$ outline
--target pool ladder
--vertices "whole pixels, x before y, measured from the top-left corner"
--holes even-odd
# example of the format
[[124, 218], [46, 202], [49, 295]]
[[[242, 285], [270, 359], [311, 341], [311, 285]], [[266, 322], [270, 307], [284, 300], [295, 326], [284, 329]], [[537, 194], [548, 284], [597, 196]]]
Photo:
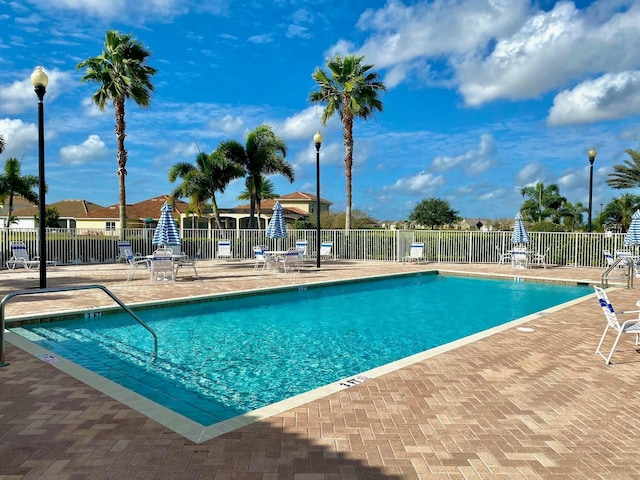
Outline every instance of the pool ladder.
[[153, 336], [154, 345], [153, 356], [153, 361], [157, 360], [157, 333], [142, 320], [125, 304], [110, 291], [105, 287], [101, 285], [87, 285], [85, 286], [78, 286], [54, 288], [19, 290], [10, 293], [5, 296], [0, 303], [0, 367], [9, 365], [5, 361], [5, 344], [4, 340], [5, 324], [5, 306], [8, 301], [14, 297], [24, 295], [41, 294], [94, 289], [99, 289], [104, 292], [121, 307], [141, 325]]
[[633, 281], [635, 270], [633, 261], [631, 261], [627, 258], [621, 257], [614, 260], [612, 264], [607, 267], [601, 277], [601, 287], [606, 289], [609, 285], [609, 278], [615, 275], [611, 273], [616, 272], [620, 277], [620, 271], [623, 271], [626, 278], [627, 289], [633, 288]]

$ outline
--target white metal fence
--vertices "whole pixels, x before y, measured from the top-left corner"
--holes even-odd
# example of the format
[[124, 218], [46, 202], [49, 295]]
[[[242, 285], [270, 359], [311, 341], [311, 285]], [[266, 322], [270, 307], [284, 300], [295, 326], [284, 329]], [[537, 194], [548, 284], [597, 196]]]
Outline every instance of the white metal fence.
[[[447, 230], [321, 230], [321, 241], [332, 241], [335, 258], [362, 261], [399, 261], [408, 254], [412, 241], [425, 242], [425, 259], [430, 262], [443, 263], [497, 263], [500, 253], [511, 249], [511, 232], [451, 231]], [[528, 249], [541, 254], [549, 248], [546, 261], [550, 264], [583, 267], [603, 267], [605, 263], [603, 252], [604, 248], [613, 252], [623, 249], [624, 234], [536, 232], [530, 232]], [[314, 256], [316, 249], [317, 230], [289, 230], [287, 239], [267, 239], [264, 230], [210, 230], [186, 229], [182, 232], [182, 250], [189, 255], [194, 255], [199, 248], [203, 259], [216, 258], [218, 240], [230, 240], [234, 258], [245, 259], [253, 258], [253, 245], [267, 245], [271, 248], [280, 250], [295, 246], [296, 240], [305, 239], [308, 243], [308, 253]], [[121, 237], [118, 231], [47, 229], [47, 258], [62, 264], [109, 263], [118, 261], [117, 241]], [[0, 230], [0, 248], [3, 269], [7, 259], [11, 256], [10, 241], [23, 241], [32, 256], [38, 255], [38, 229]], [[152, 243], [153, 229], [126, 229], [123, 237], [130, 241], [135, 252], [145, 255], [153, 253], [154, 247]]]

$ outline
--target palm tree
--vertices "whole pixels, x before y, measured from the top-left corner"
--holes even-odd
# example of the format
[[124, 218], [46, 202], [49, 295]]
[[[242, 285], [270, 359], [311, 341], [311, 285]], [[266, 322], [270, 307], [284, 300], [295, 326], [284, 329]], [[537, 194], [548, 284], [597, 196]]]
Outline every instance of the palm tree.
[[5, 150], [6, 146], [6, 141], [5, 143], [4, 136], [3, 138], [0, 134], [0, 153], [1, 153]]
[[[279, 194], [275, 193], [274, 189], [274, 185], [272, 181], [267, 178], [263, 178], [261, 185], [261, 187], [256, 204], [256, 211], [257, 218], [261, 218], [261, 200], [268, 199], [274, 199], [279, 197]], [[237, 197], [238, 200], [244, 200], [246, 201], [251, 199], [252, 183], [250, 178], [246, 178], [245, 183], [246, 189], [240, 193]]]
[[588, 209], [580, 202], [573, 204], [567, 201], [562, 206], [560, 209], [560, 214], [563, 220], [565, 227], [571, 231], [575, 231], [575, 226], [581, 226], [583, 222], [583, 213], [588, 212]]
[[332, 59], [327, 59], [327, 65], [330, 74], [319, 68], [313, 72], [312, 77], [318, 85], [319, 90], [311, 93], [308, 100], [312, 103], [319, 103], [325, 105], [321, 120], [324, 126], [328, 119], [338, 112], [343, 126], [343, 138], [345, 150], [346, 194], [345, 229], [349, 231], [351, 223], [352, 187], [353, 143], [353, 126], [354, 118], [368, 119], [377, 111], [383, 111], [383, 104], [378, 97], [379, 93], [386, 90], [385, 86], [379, 79], [379, 75], [371, 70], [373, 65], [363, 64], [364, 56], [347, 55], [343, 57], [337, 55]]
[[555, 223], [559, 223], [559, 209], [567, 200], [560, 195], [559, 187], [555, 184], [551, 184], [545, 187], [541, 181], [532, 186], [522, 188], [521, 193], [523, 197], [528, 197], [521, 207], [521, 212], [525, 221], [540, 223], [550, 217]]
[[246, 184], [250, 191], [250, 211], [249, 228], [255, 228], [255, 219], [256, 205], [260, 204], [262, 198], [261, 194], [265, 175], [283, 174], [292, 184], [295, 178], [293, 166], [285, 160], [287, 149], [285, 142], [274, 134], [270, 126], [266, 125], [260, 125], [253, 131], [249, 133], [244, 146], [235, 141], [223, 141], [219, 146], [220, 151], [224, 153], [226, 158], [244, 167], [247, 180]]
[[38, 203], [38, 196], [34, 189], [39, 186], [39, 177], [35, 175], [21, 175], [21, 162], [15, 158], [10, 158], [5, 161], [4, 172], [0, 176], [0, 203], [4, 203], [7, 199], [9, 200], [6, 227], [9, 227], [12, 217], [14, 195], [20, 195], [30, 202], [34, 203]]
[[606, 182], [609, 186], [615, 189], [621, 189], [634, 188], [640, 186], [640, 151], [629, 149], [624, 150], [630, 157], [630, 159], [624, 159], [624, 165], [614, 165], [614, 172], [610, 174]]
[[117, 149], [117, 174], [119, 178], [119, 200], [121, 235], [126, 227], [126, 192], [125, 185], [127, 154], [124, 143], [126, 135], [125, 110], [125, 100], [131, 99], [142, 108], [146, 108], [150, 105], [151, 93], [155, 90], [150, 78], [158, 71], [144, 63], [151, 56], [151, 52], [129, 34], [124, 34], [110, 29], [107, 33], [103, 52], [98, 57], [91, 57], [84, 61], [77, 64], [76, 69], [86, 68], [81, 81], [99, 84], [99, 89], [93, 94], [92, 99], [99, 109], [103, 112], [108, 101], [113, 102], [115, 114]]
[[189, 197], [190, 201], [190, 207], [198, 217], [202, 215], [203, 209], [207, 200], [211, 200], [217, 228], [222, 229], [216, 197], [217, 191], [222, 193], [231, 181], [244, 175], [244, 169], [239, 165], [227, 159], [221, 151], [216, 150], [210, 154], [201, 152], [197, 155], [195, 165], [184, 162], [177, 163], [171, 167], [168, 176], [171, 183], [175, 182], [180, 177], [183, 182], [175, 188], [170, 195], [174, 198]]

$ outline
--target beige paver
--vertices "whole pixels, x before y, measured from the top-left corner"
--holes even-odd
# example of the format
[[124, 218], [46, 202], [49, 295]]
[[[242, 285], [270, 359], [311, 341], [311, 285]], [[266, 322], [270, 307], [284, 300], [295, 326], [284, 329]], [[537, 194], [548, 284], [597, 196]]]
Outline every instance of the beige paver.
[[[633, 406], [638, 403], [640, 356], [626, 338], [609, 367], [593, 352], [605, 323], [593, 298], [528, 320], [529, 333], [511, 328], [420, 361], [200, 443], [189, 440], [7, 342], [7, 367], [0, 368], [0, 479], [152, 478], [157, 479], [382, 479], [498, 479], [579, 478], [632, 479], [640, 477], [636, 438], [640, 423]], [[58, 267], [49, 273], [49, 286], [99, 283], [107, 286], [128, 303], [216, 294], [344, 278], [433, 269], [475, 274], [533, 276], [543, 280], [562, 279], [596, 283], [600, 270], [556, 268], [515, 271], [504, 265], [407, 265], [374, 263], [326, 262], [320, 272], [311, 269], [300, 274], [256, 275], [250, 262], [202, 262], [200, 280], [191, 279], [184, 271], [176, 284], [152, 284], [140, 276], [127, 284], [125, 265]], [[12, 317], [64, 311], [73, 307], [98, 307], [108, 304], [100, 294], [35, 296], [11, 300], [6, 313]], [[19, 288], [38, 287], [38, 272], [4, 272], [0, 272], [0, 296]], [[634, 309], [639, 291], [619, 289], [609, 294], [618, 309]]]

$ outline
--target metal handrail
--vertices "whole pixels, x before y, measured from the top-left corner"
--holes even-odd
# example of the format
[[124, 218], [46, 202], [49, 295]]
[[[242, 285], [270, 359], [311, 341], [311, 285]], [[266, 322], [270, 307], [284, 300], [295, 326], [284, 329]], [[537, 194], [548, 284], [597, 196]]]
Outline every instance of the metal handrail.
[[110, 291], [105, 287], [101, 285], [87, 285], [85, 286], [79, 286], [52, 288], [18, 290], [10, 293], [5, 296], [0, 303], [0, 367], [9, 365], [5, 361], [5, 344], [4, 340], [5, 322], [5, 306], [8, 301], [14, 297], [23, 295], [50, 293], [94, 289], [99, 289], [104, 292], [121, 307], [128, 313], [152, 335], [154, 342], [153, 361], [157, 360], [157, 333], [142, 320], [125, 304]]
[[602, 288], [607, 288], [609, 284], [609, 274], [614, 270], [618, 269], [622, 263], [622, 266], [626, 269], [627, 285], [627, 289], [633, 288], [634, 266], [633, 262], [630, 258], [624, 257], [618, 257], [609, 265], [603, 273], [601, 277], [601, 284]]

